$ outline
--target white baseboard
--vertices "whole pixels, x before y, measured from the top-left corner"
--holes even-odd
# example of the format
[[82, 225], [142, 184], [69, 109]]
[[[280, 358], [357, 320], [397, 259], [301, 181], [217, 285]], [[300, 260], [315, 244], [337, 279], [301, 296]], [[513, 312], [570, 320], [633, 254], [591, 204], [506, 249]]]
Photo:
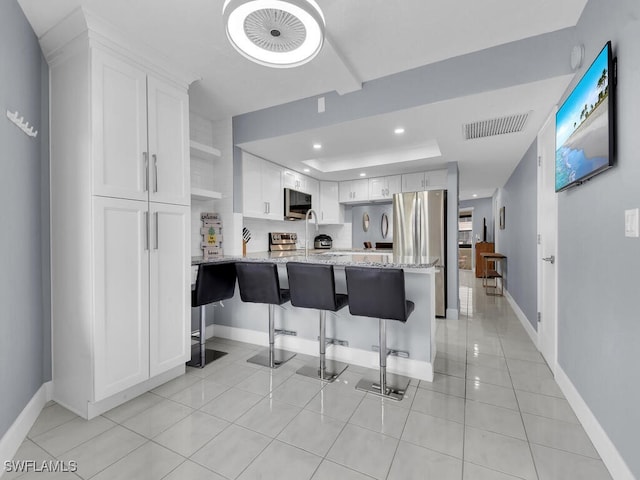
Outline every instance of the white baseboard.
[[[7, 431], [0, 440], [0, 462], [2, 462], [13, 459], [16, 453], [47, 402], [51, 399], [52, 382], [50, 381], [43, 384], [34, 395]], [[4, 472], [4, 468], [0, 468], [0, 478]]]
[[[336, 345], [327, 346], [326, 358], [333, 360], [374, 369], [378, 369], [379, 357], [377, 352], [358, 349]], [[428, 362], [392, 356], [388, 356], [387, 361], [387, 372], [433, 382], [433, 364]], [[268, 345], [268, 333], [252, 330], [221, 325], [215, 325], [215, 336], [228, 339], [264, 346]], [[299, 353], [314, 356], [319, 356], [317, 341], [294, 336], [278, 336], [276, 340], [276, 348], [284, 348]]]
[[540, 350], [538, 333], [533, 327], [515, 300], [505, 288], [504, 295], [507, 300], [527, 333], [538, 350]]
[[590, 409], [560, 365], [558, 363], [555, 378], [559, 386], [595, 447], [612, 477], [617, 480], [635, 480], [635, 477], [613, 443], [608, 436]]

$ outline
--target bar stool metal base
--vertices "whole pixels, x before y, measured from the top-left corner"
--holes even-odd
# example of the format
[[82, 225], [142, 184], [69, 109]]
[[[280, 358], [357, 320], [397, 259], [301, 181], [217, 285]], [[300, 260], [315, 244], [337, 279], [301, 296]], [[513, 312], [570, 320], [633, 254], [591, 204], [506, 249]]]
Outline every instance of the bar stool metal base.
[[273, 363], [271, 360], [270, 351], [268, 350], [260, 353], [248, 359], [247, 362], [260, 365], [271, 368], [278, 368], [296, 355], [294, 352], [278, 349], [273, 349]]
[[410, 382], [410, 378], [398, 375], [388, 374], [387, 379], [388, 383], [386, 385], [385, 392], [381, 392], [379, 380], [374, 380], [362, 379], [356, 384], [356, 389], [394, 400], [399, 401], [403, 399]]
[[226, 352], [210, 349], [206, 349], [204, 353], [204, 364], [202, 361], [202, 355], [200, 349], [200, 345], [198, 344], [192, 348], [192, 353], [191, 360], [185, 364], [188, 365], [186, 366], [204, 368], [204, 366], [222, 357], [228, 353]]
[[348, 366], [347, 364], [326, 359], [324, 371], [319, 365], [306, 365], [297, 370], [296, 373], [307, 377], [321, 380], [325, 382], [330, 383], [334, 381]]

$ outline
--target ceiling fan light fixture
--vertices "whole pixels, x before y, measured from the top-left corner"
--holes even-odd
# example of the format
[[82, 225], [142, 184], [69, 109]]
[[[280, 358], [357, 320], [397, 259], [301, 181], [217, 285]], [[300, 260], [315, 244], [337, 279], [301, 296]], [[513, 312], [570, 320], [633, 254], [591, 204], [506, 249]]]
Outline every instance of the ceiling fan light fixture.
[[322, 12], [314, 0], [225, 0], [223, 7], [223, 18], [228, 39], [237, 51], [250, 60], [261, 65], [276, 68], [288, 68], [302, 65], [313, 59], [320, 51], [324, 42], [325, 22]]

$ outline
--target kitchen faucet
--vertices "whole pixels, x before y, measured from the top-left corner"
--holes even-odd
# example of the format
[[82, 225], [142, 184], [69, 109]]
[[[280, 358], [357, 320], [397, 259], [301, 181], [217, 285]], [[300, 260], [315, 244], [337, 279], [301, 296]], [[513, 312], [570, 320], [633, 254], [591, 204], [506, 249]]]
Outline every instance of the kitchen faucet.
[[311, 214], [313, 214], [313, 215], [315, 219], [315, 228], [317, 233], [318, 231], [318, 218], [316, 213], [313, 209], [309, 209], [306, 213], [305, 218], [305, 258], [309, 257], [308, 256], [308, 225]]

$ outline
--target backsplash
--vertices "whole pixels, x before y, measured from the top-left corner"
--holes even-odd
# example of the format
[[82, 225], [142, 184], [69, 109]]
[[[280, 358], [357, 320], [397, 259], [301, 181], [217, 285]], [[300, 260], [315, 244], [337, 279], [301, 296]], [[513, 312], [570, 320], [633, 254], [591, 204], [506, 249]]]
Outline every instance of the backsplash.
[[[268, 232], [290, 232], [298, 234], [298, 240], [297, 249], [304, 249], [305, 227], [305, 221], [282, 221], [244, 218], [244, 227], [250, 231], [251, 239], [247, 245], [247, 252], [251, 253], [268, 251]], [[333, 240], [333, 248], [351, 248], [352, 243], [351, 238], [351, 232], [352, 228], [350, 223], [339, 225], [320, 225], [317, 233], [314, 222], [310, 222], [308, 229], [309, 248], [313, 248], [313, 241], [316, 235], [323, 233], [331, 236]]]

